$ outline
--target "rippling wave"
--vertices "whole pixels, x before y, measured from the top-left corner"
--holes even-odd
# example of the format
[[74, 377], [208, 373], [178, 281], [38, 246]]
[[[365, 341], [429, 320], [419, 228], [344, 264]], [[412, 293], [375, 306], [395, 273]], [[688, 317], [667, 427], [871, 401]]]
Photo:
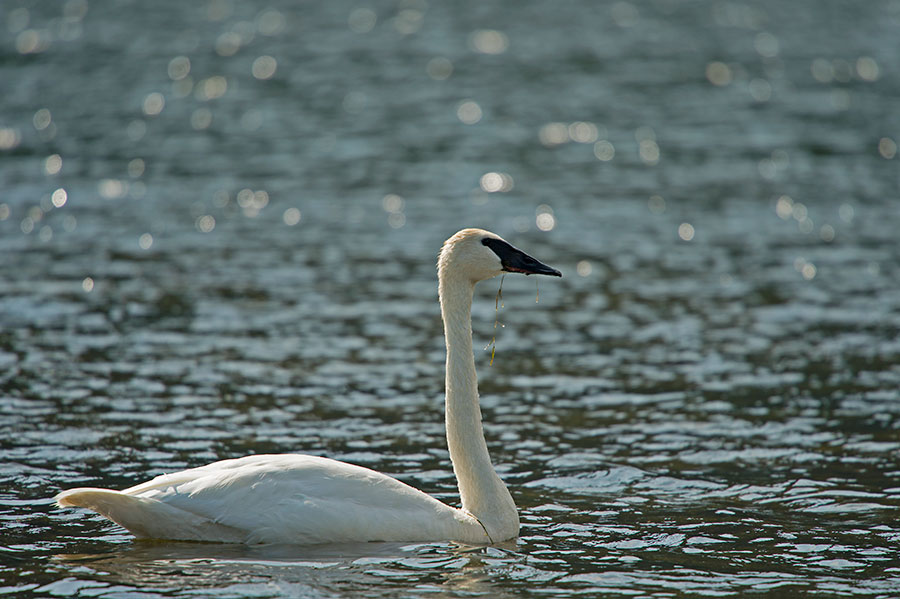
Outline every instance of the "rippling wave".
[[[900, 492], [900, 264], [898, 186], [900, 12], [895, 1], [522, 3], [162, 2], [13, 2], [0, 8], [0, 166], [0, 595], [124, 597], [667, 596], [897, 596]], [[140, 542], [94, 514], [54, 508], [49, 498], [65, 487], [90, 485], [124, 488], [161, 473], [251, 453], [300, 452], [343, 459], [394, 475], [454, 505], [458, 500], [442, 428], [443, 354], [434, 265], [442, 239], [463, 226], [489, 227], [565, 272], [561, 281], [506, 280], [498, 311], [496, 282], [481, 284], [474, 307], [475, 347], [497, 346], [477, 356], [486, 436], [494, 461], [521, 509], [520, 539], [494, 548], [446, 543], [311, 547], [252, 547]]]

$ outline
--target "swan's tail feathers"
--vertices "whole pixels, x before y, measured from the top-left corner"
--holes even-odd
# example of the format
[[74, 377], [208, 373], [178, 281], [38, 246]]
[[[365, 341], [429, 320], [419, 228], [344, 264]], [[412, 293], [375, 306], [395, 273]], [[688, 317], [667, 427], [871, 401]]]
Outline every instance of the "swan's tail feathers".
[[54, 498], [59, 507], [79, 507], [92, 510], [124, 527], [138, 538], [221, 542], [243, 542], [247, 534], [233, 527], [214, 522], [206, 517], [183, 510], [154, 499], [135, 496], [113, 490], [94, 488], [77, 488], [61, 492]]

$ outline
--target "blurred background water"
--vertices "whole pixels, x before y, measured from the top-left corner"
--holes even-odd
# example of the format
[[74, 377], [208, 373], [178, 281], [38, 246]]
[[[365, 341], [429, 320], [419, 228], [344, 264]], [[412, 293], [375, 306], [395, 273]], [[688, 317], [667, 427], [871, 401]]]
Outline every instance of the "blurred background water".
[[[461, 2], [355, 0], [351, 2], [6, 0], [0, 14], [0, 593], [42, 596], [573, 596], [900, 595], [900, 269], [897, 143], [900, 139], [900, 4], [897, 0]], [[463, 226], [488, 227], [566, 274], [561, 281], [506, 277], [493, 366], [488, 366], [498, 280], [480, 285], [473, 322], [488, 445], [522, 512], [522, 538], [499, 547], [469, 548], [448, 543], [289, 548], [141, 543], [92, 513], [53, 508], [50, 497], [71, 486], [127, 487], [154, 475], [248, 453], [301, 452], [338, 458], [390, 473], [453, 504], [457, 498], [442, 431], [443, 348], [433, 268], [441, 241]]]

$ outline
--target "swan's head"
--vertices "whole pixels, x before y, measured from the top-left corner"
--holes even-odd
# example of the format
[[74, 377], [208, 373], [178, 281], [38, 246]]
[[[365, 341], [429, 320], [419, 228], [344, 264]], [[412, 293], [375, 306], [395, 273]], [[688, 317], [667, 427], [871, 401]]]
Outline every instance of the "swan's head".
[[496, 234], [480, 229], [464, 229], [449, 238], [443, 245], [438, 263], [438, 269], [441, 274], [452, 274], [464, 277], [474, 282], [490, 278], [505, 272], [515, 272], [527, 275], [540, 274], [561, 277], [561, 272], [546, 265], [511, 245]]

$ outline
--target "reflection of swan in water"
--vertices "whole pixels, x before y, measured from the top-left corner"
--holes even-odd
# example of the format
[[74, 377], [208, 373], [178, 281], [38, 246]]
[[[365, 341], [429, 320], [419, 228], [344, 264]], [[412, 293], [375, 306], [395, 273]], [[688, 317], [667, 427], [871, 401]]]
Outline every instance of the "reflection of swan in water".
[[320, 457], [290, 454], [246, 456], [162, 476], [122, 491], [86, 488], [64, 491], [55, 498], [59, 505], [89, 508], [122, 525], [138, 537], [244, 543], [329, 543], [333, 542], [454, 540], [475, 543], [493, 543], [516, 537], [519, 527], [518, 513], [510, 494], [491, 464], [482, 429], [472, 344], [471, 307], [475, 283], [505, 272], [561, 276], [559, 272], [526, 255], [491, 232], [466, 228], [445, 241], [438, 261], [439, 293], [447, 350], [446, 379], [446, 420], [448, 447], [461, 494], [462, 509], [453, 508], [389, 476], [362, 467]]
[[[189, 589], [199, 594], [271, 595], [273, 587], [279, 589], [281, 594], [307, 597], [332, 596], [338, 589], [368, 588], [395, 588], [401, 595], [417, 584], [438, 585], [444, 590], [464, 590], [469, 593], [497, 598], [511, 596], [504, 582], [497, 582], [498, 571], [512, 570], [523, 563], [525, 556], [516, 552], [516, 540], [489, 547], [448, 543], [352, 543], [305, 545], [254, 545], [199, 543], [161, 543], [153, 541], [140, 541], [116, 546], [111, 553], [93, 554], [56, 554], [52, 561], [72, 571], [78, 580], [100, 580], [106, 584], [131, 585], [144, 593], [158, 589]], [[382, 576], [384, 571], [404, 572], [403, 576], [391, 581]]]

